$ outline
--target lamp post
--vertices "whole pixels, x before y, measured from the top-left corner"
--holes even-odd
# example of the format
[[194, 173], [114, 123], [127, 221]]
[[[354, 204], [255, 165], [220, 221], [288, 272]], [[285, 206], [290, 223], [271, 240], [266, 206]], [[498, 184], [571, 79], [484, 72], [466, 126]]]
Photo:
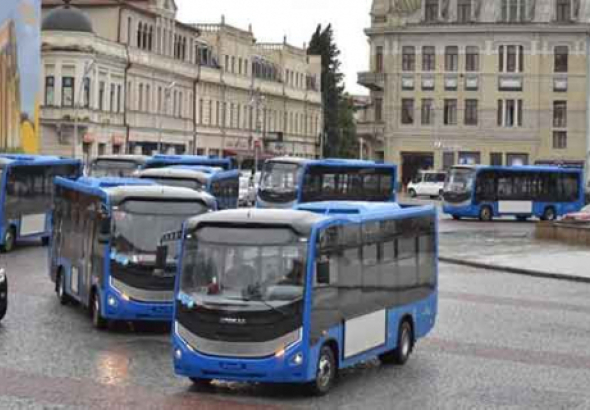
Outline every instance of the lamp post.
[[157, 150], [158, 154], [161, 154], [162, 142], [162, 119], [164, 115], [167, 115], [168, 105], [168, 101], [172, 90], [176, 85], [176, 81], [172, 81], [165, 89], [164, 102], [164, 113], [160, 113], [159, 136], [158, 141], [158, 145]]
[[[85, 63], [85, 66], [82, 78], [81, 85], [80, 89], [78, 94], [74, 93], [74, 136], [72, 146], [72, 155], [73, 159], [77, 159], [78, 134], [78, 111], [79, 105], [85, 86], [85, 81], [95, 64], [95, 59]], [[79, 94], [80, 98], [75, 98]]]

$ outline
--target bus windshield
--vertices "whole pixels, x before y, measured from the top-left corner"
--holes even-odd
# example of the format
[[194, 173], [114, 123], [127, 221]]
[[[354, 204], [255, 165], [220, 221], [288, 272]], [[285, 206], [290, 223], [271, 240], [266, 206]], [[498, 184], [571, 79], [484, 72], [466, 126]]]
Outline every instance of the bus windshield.
[[92, 163], [90, 172], [92, 177], [128, 177], [132, 176], [135, 171], [139, 168], [138, 164], [132, 161], [125, 161], [103, 160], [98, 160]]
[[[206, 212], [206, 208], [201, 202], [145, 201], [129, 200], [113, 210], [113, 217], [114, 225], [112, 246], [115, 253], [138, 257], [144, 256], [144, 262], [155, 262], [155, 255], [162, 236], [167, 233], [180, 230], [184, 221], [190, 217]], [[176, 254], [175, 249], [168, 252], [169, 258], [174, 258]]]
[[475, 179], [476, 171], [473, 169], [457, 168], [453, 168], [449, 173], [448, 177], [446, 181], [444, 190], [445, 192], [462, 193], [472, 192]]
[[181, 282], [181, 292], [189, 296], [197, 305], [234, 310], [272, 310], [295, 302], [303, 298], [305, 279], [306, 241], [300, 241], [289, 229], [254, 229], [207, 227], [200, 230], [195, 239], [187, 241], [183, 254], [183, 262]]
[[298, 177], [300, 165], [291, 163], [273, 162], [267, 162], [264, 166], [260, 187], [261, 198], [266, 201], [281, 202], [288, 202], [293, 201], [297, 198], [298, 182]]

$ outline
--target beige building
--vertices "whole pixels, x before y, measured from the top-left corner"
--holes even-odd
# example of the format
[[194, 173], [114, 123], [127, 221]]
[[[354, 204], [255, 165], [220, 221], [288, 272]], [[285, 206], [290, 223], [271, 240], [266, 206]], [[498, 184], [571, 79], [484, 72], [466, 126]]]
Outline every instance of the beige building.
[[[43, 0], [42, 52], [45, 87], [41, 117], [42, 131], [42, 152], [52, 154], [86, 156], [125, 152], [151, 154], [155, 152], [232, 155], [244, 158], [253, 157], [255, 147], [261, 155], [288, 155], [316, 158], [321, 124], [320, 57], [307, 56], [305, 49], [288, 45], [287, 40], [274, 44], [259, 44], [250, 28], [245, 30], [227, 25], [223, 18], [219, 24], [183, 24], [176, 20], [177, 9], [174, 0], [76, 0], [65, 6], [58, 0]], [[71, 146], [78, 118], [78, 144]]]
[[376, 128], [385, 135], [385, 159], [401, 165], [401, 178], [405, 183], [421, 168], [445, 169], [456, 163], [508, 165], [544, 163], [564, 163], [581, 166], [588, 161], [589, 145], [589, 100], [590, 0], [374, 0], [371, 11], [372, 25], [366, 30], [371, 46], [370, 71], [359, 74], [359, 82], [370, 90], [373, 103], [373, 117]]
[[20, 140], [21, 107], [20, 92], [20, 76], [18, 68], [17, 41], [15, 24], [13, 20], [7, 20], [0, 25], [0, 149], [2, 150], [19, 148]]

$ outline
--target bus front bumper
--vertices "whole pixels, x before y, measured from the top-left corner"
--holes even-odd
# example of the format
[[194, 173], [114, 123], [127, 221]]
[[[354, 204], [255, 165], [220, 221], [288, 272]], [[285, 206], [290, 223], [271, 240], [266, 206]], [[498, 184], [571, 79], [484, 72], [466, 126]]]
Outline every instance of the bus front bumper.
[[174, 367], [176, 375], [191, 378], [246, 382], [285, 383], [305, 383], [313, 379], [313, 372], [308, 369], [309, 358], [305, 357], [305, 352], [300, 343], [289, 348], [285, 351], [281, 351], [270, 357], [249, 359], [209, 356], [196, 351], [189, 345], [174, 330], [173, 337], [173, 345]]
[[150, 303], [134, 301], [127, 296], [116, 291], [111, 290], [105, 293], [103, 303], [104, 317], [109, 320], [132, 321], [146, 321], [171, 322], [173, 315], [173, 305], [172, 301], [163, 303]]

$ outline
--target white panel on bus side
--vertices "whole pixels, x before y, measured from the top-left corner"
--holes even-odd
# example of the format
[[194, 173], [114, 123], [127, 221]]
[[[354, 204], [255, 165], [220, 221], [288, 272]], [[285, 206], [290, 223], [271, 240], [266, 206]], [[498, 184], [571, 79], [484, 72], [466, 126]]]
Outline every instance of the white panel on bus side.
[[45, 230], [46, 214], [35, 214], [33, 215], [27, 215], [21, 217], [20, 231], [20, 236], [25, 236], [37, 234], [44, 232]]
[[532, 213], [533, 207], [533, 202], [529, 201], [499, 201], [499, 206], [498, 210], [500, 214], [505, 213], [519, 213], [528, 214]]
[[347, 358], [359, 354], [368, 350], [385, 344], [386, 340], [386, 309], [373, 313], [352, 319], [345, 322], [345, 329], [344, 356]]

